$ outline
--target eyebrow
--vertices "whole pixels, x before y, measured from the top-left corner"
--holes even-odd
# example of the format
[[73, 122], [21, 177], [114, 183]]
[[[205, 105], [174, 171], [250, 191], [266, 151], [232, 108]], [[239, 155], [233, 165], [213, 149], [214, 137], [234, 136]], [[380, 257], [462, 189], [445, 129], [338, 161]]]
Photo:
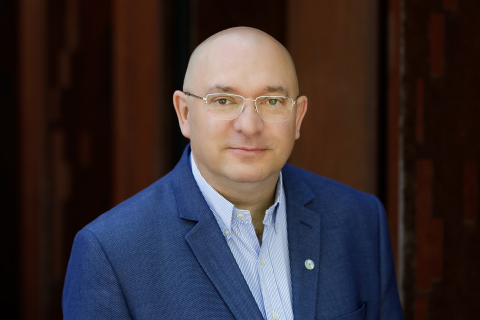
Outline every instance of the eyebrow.
[[219, 85], [218, 84], [214, 86], [213, 86], [208, 89], [207, 93], [213, 93], [217, 92], [230, 93], [236, 92], [236, 89], [232, 87]]
[[266, 92], [271, 93], [281, 93], [288, 97], [289, 96], [288, 91], [283, 86], [279, 85], [280, 86], [267, 86], [266, 88]]
[[[218, 85], [218, 84], [213, 86], [208, 89], [207, 94], [212, 93], [218, 92], [229, 93], [234, 93], [238, 92], [234, 87]], [[289, 96], [288, 91], [287, 89], [280, 85], [276, 86], [269, 86], [265, 87], [265, 92], [270, 93], [280, 93], [288, 97]]]

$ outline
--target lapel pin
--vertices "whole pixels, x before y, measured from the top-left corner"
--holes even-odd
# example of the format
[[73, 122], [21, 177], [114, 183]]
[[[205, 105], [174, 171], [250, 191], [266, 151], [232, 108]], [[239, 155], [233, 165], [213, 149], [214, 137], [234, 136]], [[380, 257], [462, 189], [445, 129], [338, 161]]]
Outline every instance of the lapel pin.
[[312, 260], [308, 259], [305, 262], [305, 267], [309, 270], [315, 269], [314, 268], [314, 262]]

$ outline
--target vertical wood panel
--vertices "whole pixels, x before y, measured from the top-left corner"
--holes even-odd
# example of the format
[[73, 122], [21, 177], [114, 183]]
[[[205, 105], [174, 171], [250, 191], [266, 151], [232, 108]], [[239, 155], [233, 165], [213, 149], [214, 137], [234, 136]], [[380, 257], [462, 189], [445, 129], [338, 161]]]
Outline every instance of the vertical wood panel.
[[113, 204], [119, 203], [152, 183], [158, 177], [163, 157], [159, 157], [161, 147], [159, 137], [160, 115], [159, 110], [160, 106], [160, 93], [162, 89], [160, 79], [161, 40], [160, 23], [160, 2], [152, 0], [145, 1], [123, 0], [114, 0], [113, 4], [114, 16], [114, 94], [113, 117], [114, 128], [113, 149]]
[[399, 230], [399, 221], [401, 221], [401, 214], [399, 207], [400, 200], [399, 195], [401, 179], [399, 179], [401, 162], [400, 159], [400, 134], [401, 76], [401, 4], [401, 0], [390, 0], [388, 12], [388, 63], [387, 124], [387, 191], [386, 208], [388, 216], [390, 231], [399, 287], [401, 297], [403, 296], [402, 283], [403, 274], [401, 266], [402, 248]]
[[52, 280], [56, 283], [63, 283], [63, 278], [65, 275], [66, 262], [68, 258], [65, 253], [69, 251], [64, 247], [66, 246], [64, 225], [65, 225], [64, 217], [68, 214], [64, 212], [64, 205], [71, 193], [71, 169], [69, 165], [65, 160], [65, 134], [59, 130], [55, 130], [51, 135], [50, 139], [51, 149], [51, 164], [54, 169], [51, 173], [52, 196], [53, 200], [51, 203], [52, 224], [51, 228], [52, 256]]
[[339, 181], [358, 189], [371, 193], [377, 194], [378, 160], [377, 132], [378, 102], [377, 70], [378, 58], [377, 44], [378, 38], [378, 8], [377, 1], [354, 2], [343, 0], [333, 0], [321, 1], [307, 0], [297, 1], [289, 0], [287, 4], [287, 34], [286, 43], [296, 64], [300, 87], [300, 94], [306, 95], [309, 99], [308, 111], [302, 125], [301, 136], [297, 142], [290, 162], [306, 169]]
[[418, 159], [416, 165], [416, 183], [417, 187], [416, 196], [416, 237], [417, 241], [416, 248], [416, 273], [415, 286], [417, 290], [423, 293], [431, 289], [431, 280], [436, 279], [440, 279], [442, 275], [443, 257], [443, 223], [441, 219], [437, 218], [433, 218], [433, 190], [434, 178], [433, 165], [431, 159]]
[[415, 299], [415, 320], [428, 320], [428, 296], [420, 296]]
[[444, 29], [445, 19], [443, 14], [432, 13], [430, 19], [430, 73], [433, 75], [442, 75], [444, 67]]
[[417, 91], [417, 108], [416, 113], [417, 111], [416, 120], [416, 136], [417, 142], [422, 142], [424, 138], [424, 82], [422, 78], [418, 78], [416, 83], [417, 87], [416, 89]]
[[20, 223], [21, 275], [21, 318], [26, 320], [43, 319], [42, 286], [44, 257], [42, 228], [43, 224], [45, 181], [45, 46], [46, 39], [45, 28], [45, 2], [41, 0], [21, 0], [19, 13], [20, 33], [19, 49], [20, 57], [19, 61], [20, 67], [19, 87], [20, 105], [20, 199], [20, 210], [21, 214]]
[[464, 188], [463, 213], [463, 217], [464, 221], [474, 222], [476, 219], [477, 207], [478, 209], [477, 200], [477, 167], [475, 162], [466, 162], [464, 165], [464, 176], [463, 180]]
[[444, 0], [444, 7], [448, 9], [452, 9], [457, 7], [457, 0]]
[[416, 280], [415, 278], [416, 288], [419, 290], [425, 291], [430, 289], [430, 272], [429, 268], [430, 256], [431, 256], [428, 245], [428, 230], [432, 214], [432, 195], [433, 171], [432, 164], [430, 159], [423, 159], [421, 160], [417, 160], [416, 171], [417, 180], [416, 203], [416, 237], [418, 241], [416, 251]]
[[[478, 89], [480, 82], [480, 75], [477, 71], [480, 67], [480, 30], [477, 25], [480, 18], [480, 2], [476, 1], [402, 1], [405, 14], [401, 24], [403, 31], [401, 35], [403, 58], [401, 92], [402, 106], [401, 159], [404, 165], [401, 169], [404, 180], [402, 205], [404, 209], [403, 228], [404, 235], [403, 243], [404, 297], [405, 319], [480, 319], [480, 309], [478, 305], [478, 289], [480, 285], [480, 255], [480, 238], [479, 225], [473, 217], [478, 215], [477, 188], [480, 153], [479, 143], [480, 137], [480, 110], [478, 106]], [[418, 126], [418, 79], [423, 79], [424, 114], [423, 119], [423, 142], [419, 143], [417, 134]], [[434, 175], [429, 178], [427, 174], [430, 160], [434, 168]]]

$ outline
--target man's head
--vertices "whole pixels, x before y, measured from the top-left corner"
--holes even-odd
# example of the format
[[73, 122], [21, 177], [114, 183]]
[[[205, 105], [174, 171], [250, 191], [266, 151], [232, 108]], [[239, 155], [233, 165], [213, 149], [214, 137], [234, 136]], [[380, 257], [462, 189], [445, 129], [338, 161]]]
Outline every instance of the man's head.
[[256, 183], [276, 180], [281, 169], [291, 154], [295, 140], [299, 138], [300, 126], [307, 108], [307, 99], [303, 96], [298, 98], [298, 83], [293, 62], [287, 50], [276, 40], [264, 32], [252, 28], [240, 27], [225, 30], [214, 35], [197, 47], [190, 59], [184, 82], [184, 91], [203, 97], [213, 93], [227, 93], [240, 95], [248, 99], [254, 99], [260, 96], [287, 96], [296, 101], [289, 118], [282, 122], [268, 122], [263, 120], [255, 110], [255, 103], [247, 99], [243, 112], [234, 120], [218, 120], [207, 111], [206, 102], [179, 91], [174, 93], [174, 103], [183, 135], [191, 140], [191, 146], [195, 161], [200, 171], [207, 181], [215, 188], [237, 183]]

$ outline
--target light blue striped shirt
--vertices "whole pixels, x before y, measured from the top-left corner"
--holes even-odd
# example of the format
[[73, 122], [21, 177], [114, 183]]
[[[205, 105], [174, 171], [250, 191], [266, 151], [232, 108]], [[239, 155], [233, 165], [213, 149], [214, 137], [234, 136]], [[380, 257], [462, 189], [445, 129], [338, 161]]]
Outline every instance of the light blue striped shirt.
[[208, 205], [212, 211], [232, 253], [265, 319], [279, 319], [286, 320], [293, 319], [291, 282], [286, 219], [286, 202], [281, 173], [277, 184], [274, 204], [265, 212], [263, 237], [261, 247], [257, 238], [249, 211], [236, 208], [227, 200], [208, 184], [199, 171], [191, 153], [190, 159], [193, 175]]

